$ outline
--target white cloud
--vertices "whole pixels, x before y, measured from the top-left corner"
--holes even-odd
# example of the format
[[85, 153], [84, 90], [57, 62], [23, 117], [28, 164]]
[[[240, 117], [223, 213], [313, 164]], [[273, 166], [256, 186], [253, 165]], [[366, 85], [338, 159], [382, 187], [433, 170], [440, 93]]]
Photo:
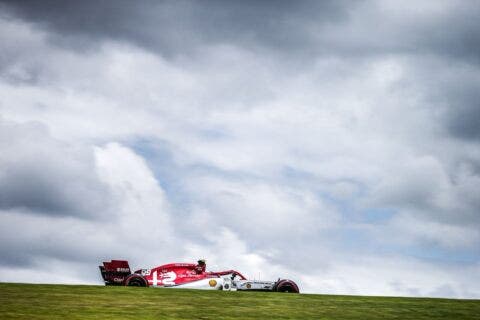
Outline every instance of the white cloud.
[[[138, 247], [140, 252], [150, 254], [158, 249], [167, 256], [173, 250], [168, 248], [172, 245], [173, 231], [170, 214], [169, 205], [163, 190], [142, 158], [129, 149], [116, 143], [111, 143], [103, 148], [97, 148], [95, 152], [97, 168], [100, 177], [113, 191], [115, 195], [116, 207], [118, 208], [117, 217], [113, 217], [113, 232], [119, 237], [119, 241], [128, 247], [133, 248]], [[142, 257], [137, 252], [136, 257]]]
[[[4, 268], [10, 270], [2, 275], [2, 281], [23, 281], [28, 269], [40, 271], [31, 281], [46, 281], [61, 282], [64, 277], [77, 277], [77, 281], [100, 282], [95, 265], [105, 259], [120, 258], [130, 259], [134, 265], [141, 263], [157, 263], [155, 252], [161, 252], [163, 258], [173, 258], [175, 253], [184, 249], [174, 247], [174, 231], [171, 227], [169, 206], [162, 189], [142, 159], [129, 149], [118, 144], [113, 143], [95, 150], [96, 169], [92, 174], [97, 173], [110, 192], [102, 194], [107, 198], [103, 206], [90, 208], [89, 216], [96, 218], [87, 220], [63, 212], [53, 215], [43, 215], [34, 211], [25, 211], [21, 208], [14, 208], [0, 211], [2, 247], [1, 245]], [[39, 276], [48, 265], [50, 260], [53, 269], [58, 265], [76, 262], [83, 273], [72, 270], [50, 274], [43, 278]], [[84, 175], [78, 175], [77, 180], [89, 179]], [[92, 198], [88, 196], [82, 200], [88, 203]], [[63, 194], [54, 195], [62, 200]], [[18, 267], [18, 272], [12, 271]], [[65, 169], [58, 166], [58, 170]]]
[[422, 296], [433, 297], [476, 297], [480, 292], [480, 288], [476, 283], [472, 284], [471, 279], [479, 278], [478, 266], [442, 265], [432, 261], [424, 262], [401, 256], [386, 256], [382, 257], [370, 256], [351, 256], [342, 258], [335, 262], [335, 268], [319, 274], [315, 273], [300, 276], [301, 280], [305, 285], [305, 291], [317, 291], [320, 287], [322, 292], [333, 294], [343, 294], [347, 292], [358, 295]]
[[300, 190], [285, 186], [255, 182], [229, 181], [224, 178], [201, 177], [191, 176], [188, 188], [194, 198], [195, 213], [203, 216], [207, 211], [212, 220], [217, 219], [224, 225], [236, 230], [246, 237], [251, 237], [255, 239], [286, 240], [285, 237], [303, 237], [336, 226], [339, 221], [339, 215], [334, 208], [330, 207], [317, 198], [314, 194], [306, 190]]
[[253, 278], [265, 280], [276, 280], [279, 276], [286, 277], [293, 275], [292, 272], [278, 265], [271, 264], [261, 253], [255, 252], [248, 248], [246, 241], [239, 238], [238, 234], [227, 228], [223, 227], [210, 226], [205, 232], [205, 236], [208, 242], [204, 244], [199, 244], [188, 242], [185, 245], [186, 250], [183, 258], [187, 260], [193, 257], [209, 257], [207, 262], [209, 270], [227, 270], [234, 269], [238, 271], [248, 278]]

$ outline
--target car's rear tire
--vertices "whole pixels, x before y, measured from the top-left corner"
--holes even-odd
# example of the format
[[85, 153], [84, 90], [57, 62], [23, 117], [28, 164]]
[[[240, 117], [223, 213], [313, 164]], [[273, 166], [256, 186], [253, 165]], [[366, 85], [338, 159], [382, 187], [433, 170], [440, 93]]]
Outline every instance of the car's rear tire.
[[295, 282], [292, 281], [287, 279], [285, 279], [277, 282], [277, 283], [275, 286], [275, 291], [285, 293], [299, 293], [299, 289]]
[[127, 278], [126, 281], [125, 285], [127, 286], [140, 287], [147, 287], [147, 284], [144, 278], [140, 276], [131, 276]]

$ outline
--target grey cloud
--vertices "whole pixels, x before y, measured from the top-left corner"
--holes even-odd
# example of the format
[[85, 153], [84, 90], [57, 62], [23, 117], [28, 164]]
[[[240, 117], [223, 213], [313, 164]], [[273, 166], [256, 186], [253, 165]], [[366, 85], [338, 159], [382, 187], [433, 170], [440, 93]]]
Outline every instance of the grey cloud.
[[459, 139], [463, 139], [471, 141], [479, 141], [480, 137], [480, 65], [455, 59], [443, 58], [422, 57], [412, 60], [408, 70], [407, 80], [418, 88], [415, 90], [424, 96], [422, 108], [430, 108], [432, 116], [431, 121], [440, 123], [445, 133]]
[[[54, 32], [53, 41], [77, 49], [88, 48], [93, 44], [104, 39], [125, 40], [158, 52], [166, 56], [189, 55], [202, 45], [229, 44], [251, 48], [269, 48], [271, 53], [313, 57], [320, 55], [375, 56], [379, 54], [439, 54], [448, 56], [453, 60], [464, 59], [478, 63], [480, 52], [480, 23], [477, 19], [480, 9], [474, 2], [464, 2], [460, 5], [448, 3], [451, 7], [447, 13], [411, 8], [410, 4], [393, 9], [385, 3], [372, 1], [304, 1], [300, 2], [278, 1], [213, 1], [189, 1], [162, 2], [154, 1], [129, 2], [125, 1], [5, 1], [7, 11]], [[433, 5], [425, 3], [426, 8]]]
[[42, 261], [63, 261], [73, 263], [87, 263], [94, 265], [105, 256], [109, 254], [120, 257], [122, 251], [120, 245], [114, 247], [110, 240], [113, 236], [102, 223], [94, 220], [81, 220], [70, 217], [66, 217], [24, 214], [16, 210], [0, 211], [1, 224], [0, 229], [0, 267], [34, 268]]
[[0, 126], [0, 148], [3, 152], [0, 156], [0, 210], [18, 209], [35, 214], [59, 216], [74, 216], [83, 218], [102, 217], [100, 213], [107, 207], [109, 190], [99, 181], [94, 170], [93, 152], [82, 148], [62, 143], [52, 138], [44, 126], [38, 123], [19, 124], [1, 121]]
[[372, 191], [371, 199], [379, 206], [385, 206], [393, 209], [414, 212], [417, 217], [444, 223], [448, 225], [480, 225], [480, 217], [478, 213], [480, 209], [480, 203], [474, 195], [480, 186], [480, 176], [469, 168], [459, 168], [447, 170], [438, 159], [432, 157], [428, 158], [419, 158], [410, 161], [402, 160], [403, 165], [396, 168], [397, 175], [393, 177], [385, 177], [383, 182]]
[[52, 31], [57, 35], [54, 40], [68, 46], [73, 46], [77, 49], [86, 48], [97, 41], [105, 39], [126, 40], [159, 52], [168, 56], [179, 54], [189, 54], [199, 46], [206, 44], [233, 43], [246, 46], [262, 44], [270, 47], [289, 51], [304, 50], [305, 43], [313, 42], [315, 35], [307, 29], [309, 22], [317, 25], [346, 18], [346, 7], [343, 3], [335, 1], [308, 1], [300, 3], [294, 3], [286, 1], [265, 2], [245, 1], [240, 2], [208, 1], [203, 2], [185, 1], [168, 2], [148, 1], [137, 2], [121, 1], [64, 1], [60, 2], [54, 1], [37, 2], [33, 1], [5, 1], [7, 11]]
[[460, 92], [456, 92], [453, 96], [447, 97], [449, 103], [448, 110], [445, 115], [448, 130], [455, 136], [463, 139], [480, 141], [480, 83], [463, 83], [464, 88], [462, 88]]
[[24, 249], [18, 247], [15, 242], [13, 246], [11, 244], [3, 241], [0, 245], [0, 253], [2, 257], [0, 261], [0, 266], [19, 267], [31, 267], [34, 263], [33, 256], [22, 251], [19, 252], [18, 249]]

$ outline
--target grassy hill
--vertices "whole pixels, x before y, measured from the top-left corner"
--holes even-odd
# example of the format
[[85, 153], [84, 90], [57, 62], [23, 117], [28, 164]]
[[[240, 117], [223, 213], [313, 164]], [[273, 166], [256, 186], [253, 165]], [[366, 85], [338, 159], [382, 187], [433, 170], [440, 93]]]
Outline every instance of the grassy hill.
[[162, 289], [94, 286], [52, 285], [16, 284], [0, 283], [0, 319], [7, 319], [363, 319], [480, 319], [480, 300], [467, 300], [377, 297], [268, 293], [206, 291], [178, 289]]

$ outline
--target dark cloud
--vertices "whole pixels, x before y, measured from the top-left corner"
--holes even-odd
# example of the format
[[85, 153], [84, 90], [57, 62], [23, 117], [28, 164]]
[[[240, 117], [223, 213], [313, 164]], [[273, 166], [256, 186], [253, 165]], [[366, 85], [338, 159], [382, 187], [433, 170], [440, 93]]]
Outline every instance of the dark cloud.
[[266, 48], [281, 55], [290, 54], [313, 57], [320, 55], [374, 56], [387, 53], [432, 54], [448, 55], [453, 59], [465, 59], [479, 62], [480, 52], [480, 23], [478, 19], [480, 8], [473, 2], [465, 2], [442, 12], [428, 10], [436, 7], [424, 4], [426, 8], [413, 8], [409, 6], [389, 8], [387, 3], [368, 1], [303, 1], [299, 2], [281, 1], [174, 1], [143, 1], [139, 2], [121, 1], [4, 1], [6, 10], [21, 18], [35, 23], [53, 32], [53, 41], [77, 49], [88, 49], [93, 44], [106, 39], [127, 41], [160, 53], [166, 56], [188, 55], [204, 45], [229, 44], [250, 48]]
[[480, 87], [477, 83], [477, 88], [473, 88], [468, 84], [464, 84], [468, 89], [461, 93], [450, 98], [449, 103], [449, 108], [446, 114], [446, 120], [449, 131], [455, 136], [463, 139], [480, 141]]
[[424, 56], [411, 60], [405, 77], [405, 82], [424, 98], [419, 108], [430, 109], [432, 123], [437, 122], [443, 133], [455, 138], [472, 142], [480, 140], [480, 66], [468, 60], [462, 60], [450, 56], [436, 57]]
[[161, 53], [168, 56], [179, 54], [189, 54], [199, 46], [211, 44], [233, 44], [245, 46], [265, 46], [280, 50], [293, 51], [303, 51], [309, 42], [312, 46], [316, 36], [315, 30], [309, 30], [310, 23], [317, 26], [347, 17], [344, 3], [336, 1], [305, 1], [299, 4], [287, 1], [268, 1], [264, 2], [246, 1], [239, 2], [209, 1], [200, 2], [188, 1], [143, 1], [139, 2], [121, 1], [46, 1], [42, 2], [30, 1], [5, 1], [6, 9], [21, 18], [35, 23], [55, 33], [54, 40], [68, 46], [73, 46], [77, 49], [86, 48], [97, 41], [106, 39], [125, 40]]
[[94, 168], [93, 152], [77, 147], [65, 144], [52, 138], [44, 126], [38, 123], [19, 124], [8, 122], [0, 122], [0, 148], [2, 152], [0, 156], [0, 208], [5, 210], [18, 209], [35, 214], [59, 216], [73, 216], [85, 218], [102, 217], [98, 212], [102, 212], [107, 204], [109, 190], [98, 180]]
[[[410, 82], [423, 87], [428, 97], [433, 99], [435, 104], [444, 108], [443, 124], [445, 131], [460, 139], [478, 140], [480, 136], [480, 113], [478, 80], [460, 76], [442, 81], [442, 70], [453, 64], [464, 64], [478, 70], [480, 51], [480, 7], [475, 2], [465, 2], [439, 11], [440, 7], [424, 4], [425, 8], [391, 7], [382, 2], [310, 1], [295, 2], [283, 1], [266, 2], [244, 1], [213, 1], [143, 1], [139, 2], [117, 1], [3, 1], [5, 11], [50, 31], [51, 40], [63, 46], [76, 49], [92, 49], [92, 45], [111, 39], [130, 42], [168, 57], [192, 54], [202, 46], [228, 44], [255, 49], [267, 48], [275, 54], [314, 58], [320, 55], [327, 55], [352, 59], [360, 57], [378, 58], [388, 54], [417, 56], [420, 71], [415, 71], [406, 77]], [[36, 84], [48, 71], [38, 63], [26, 63], [21, 72], [2, 72], [2, 76], [12, 83]], [[19, 54], [6, 47], [6, 52], [0, 56], [0, 71], [14, 64]], [[442, 63], [431, 68], [420, 66], [432, 56], [441, 56]], [[245, 99], [251, 95], [252, 91], [241, 95]]]
[[23, 248], [18, 248], [16, 245], [12, 247], [13, 246], [4, 240], [0, 245], [0, 253], [2, 257], [0, 261], [0, 266], [21, 267], [31, 267], [34, 263], [32, 255], [28, 254], [23, 251], [18, 251], [18, 249], [25, 249]]

